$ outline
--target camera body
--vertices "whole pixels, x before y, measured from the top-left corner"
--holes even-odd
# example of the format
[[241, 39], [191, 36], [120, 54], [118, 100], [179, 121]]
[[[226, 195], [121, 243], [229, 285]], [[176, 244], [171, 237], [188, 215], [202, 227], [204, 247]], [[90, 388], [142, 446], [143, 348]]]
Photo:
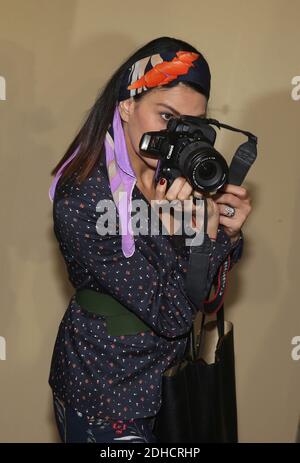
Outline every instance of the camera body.
[[159, 159], [159, 163], [156, 175], [156, 182], [162, 177], [167, 178], [168, 186], [179, 176], [184, 176], [189, 182], [194, 189], [203, 192], [213, 192], [218, 190], [227, 182], [228, 178], [229, 168], [225, 159], [214, 147], [216, 136], [216, 132], [210, 124], [211, 119], [201, 118], [185, 115], [178, 117], [172, 117], [169, 121], [165, 130], [149, 132], [144, 133], [140, 142], [139, 148], [149, 156]]

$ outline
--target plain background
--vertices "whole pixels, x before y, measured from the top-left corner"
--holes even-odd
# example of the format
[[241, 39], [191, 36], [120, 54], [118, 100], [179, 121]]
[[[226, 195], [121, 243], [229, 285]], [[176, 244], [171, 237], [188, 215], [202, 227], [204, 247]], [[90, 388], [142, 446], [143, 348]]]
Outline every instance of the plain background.
[[[49, 199], [50, 171], [62, 156], [93, 103], [100, 88], [124, 59], [135, 50], [153, 38], [166, 35], [189, 41], [201, 51], [209, 62], [212, 74], [212, 88], [209, 110], [210, 116], [257, 134], [259, 142], [258, 157], [244, 184], [251, 194], [254, 209], [243, 229], [246, 241], [243, 258], [231, 273], [225, 304], [228, 319], [234, 322], [240, 442], [295, 442], [299, 413], [300, 362], [292, 359], [292, 338], [300, 335], [300, 320], [298, 299], [300, 162], [299, 137], [300, 100], [292, 100], [292, 78], [300, 74], [299, 54], [300, 32], [300, 1], [273, 0], [163, 1], [152, 0], [148, 3], [130, 0], [114, 3], [102, 0], [0, 0], [0, 75], [6, 79], [6, 101], [0, 101], [1, 203], [1, 290], [0, 335], [6, 338], [6, 360], [0, 362], [0, 442], [58, 442], [58, 436], [54, 422], [48, 376], [52, 352], [59, 324], [73, 291], [52, 230], [52, 204]], [[238, 145], [246, 139], [241, 135], [221, 131], [217, 146], [229, 162]]]

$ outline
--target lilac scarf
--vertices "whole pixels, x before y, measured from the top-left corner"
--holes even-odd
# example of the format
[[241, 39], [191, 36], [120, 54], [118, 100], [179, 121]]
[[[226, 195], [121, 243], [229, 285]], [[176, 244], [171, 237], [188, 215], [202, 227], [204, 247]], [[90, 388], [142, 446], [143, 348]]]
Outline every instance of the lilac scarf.
[[[131, 225], [132, 196], [132, 192], [137, 180], [135, 173], [131, 165], [128, 153], [122, 124], [119, 112], [118, 105], [116, 105], [111, 131], [113, 136], [107, 131], [105, 139], [105, 149], [106, 163], [110, 186], [114, 201], [119, 213], [121, 233], [122, 235], [122, 250], [125, 257], [129, 257], [133, 255], [135, 248], [134, 238]], [[77, 155], [79, 146], [70, 157], [61, 167], [53, 180], [49, 190], [49, 197], [52, 202], [54, 197], [56, 185], [66, 165]], [[160, 163], [158, 162], [155, 175], [157, 175]]]
[[116, 105], [113, 121], [113, 138], [108, 131], [105, 140], [106, 165], [111, 189], [114, 201], [118, 210], [120, 220], [120, 224], [122, 236], [122, 249], [125, 257], [129, 257], [133, 255], [135, 247], [131, 224], [132, 192], [136, 182], [136, 176], [130, 162], [123, 129], [119, 112], [118, 107]]

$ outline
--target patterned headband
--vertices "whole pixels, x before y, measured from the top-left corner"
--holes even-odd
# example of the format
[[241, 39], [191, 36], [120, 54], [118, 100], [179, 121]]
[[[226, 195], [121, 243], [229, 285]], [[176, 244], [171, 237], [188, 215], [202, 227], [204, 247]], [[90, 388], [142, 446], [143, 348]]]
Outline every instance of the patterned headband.
[[207, 62], [201, 54], [187, 51], [165, 52], [154, 54], [139, 60], [132, 65], [124, 74], [121, 84], [119, 95], [119, 101], [127, 99], [151, 88], [167, 84], [173, 81], [184, 81], [198, 84], [202, 89], [208, 100], [210, 95], [210, 86], [211, 76], [209, 67]]

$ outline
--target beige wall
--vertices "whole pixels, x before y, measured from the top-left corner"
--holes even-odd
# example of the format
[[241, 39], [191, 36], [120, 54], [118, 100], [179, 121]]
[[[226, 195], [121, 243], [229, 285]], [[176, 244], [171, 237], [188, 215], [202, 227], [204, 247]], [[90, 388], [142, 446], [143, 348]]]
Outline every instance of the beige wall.
[[[52, 209], [48, 194], [50, 170], [62, 155], [100, 88], [115, 68], [129, 53], [149, 40], [161, 35], [175, 36], [191, 42], [205, 54], [212, 70], [212, 97], [210, 103], [210, 116], [255, 133], [260, 137], [258, 158], [245, 183], [253, 198], [253, 211], [244, 228], [246, 241], [244, 258], [230, 274], [230, 286], [226, 295], [227, 317], [234, 322], [235, 338], [240, 442], [295, 442], [299, 412], [300, 361], [291, 359], [292, 338], [300, 335], [299, 305], [297, 301], [299, 253], [298, 236], [299, 228], [300, 162], [299, 133], [300, 101], [291, 99], [292, 78], [300, 74], [299, 54], [300, 32], [299, 22], [300, 0], [213, 1], [152, 1], [148, 4], [137, 1], [116, 2], [118, 9], [105, 0], [0, 0], [0, 75], [6, 79], [6, 100], [0, 101], [1, 239], [0, 257], [1, 287], [0, 335], [6, 339], [6, 360], [0, 360], [0, 442], [54, 442], [58, 440], [52, 414], [50, 389], [47, 383], [51, 356], [58, 326], [72, 291], [52, 230]], [[219, 147], [229, 160], [242, 136], [226, 134], [220, 136]]]

